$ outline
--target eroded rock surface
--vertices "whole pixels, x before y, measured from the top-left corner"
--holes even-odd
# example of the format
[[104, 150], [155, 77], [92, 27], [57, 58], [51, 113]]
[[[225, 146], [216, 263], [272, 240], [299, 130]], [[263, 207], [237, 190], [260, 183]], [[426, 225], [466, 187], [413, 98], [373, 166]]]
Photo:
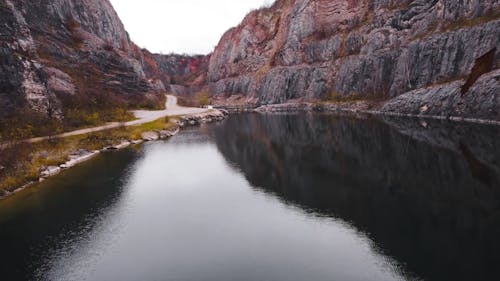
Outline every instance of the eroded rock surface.
[[63, 108], [72, 108], [126, 106], [136, 104], [154, 105], [161, 101], [161, 94], [165, 89], [161, 82], [146, 76], [143, 67], [143, 53], [130, 39], [115, 11], [108, 0], [61, 0], [49, 1], [1, 0], [0, 5], [0, 22], [1, 28], [0, 47], [0, 117], [9, 117], [24, 108], [63, 119]]
[[498, 81], [486, 72], [471, 86], [468, 95], [457, 95], [456, 89], [462, 87], [469, 76], [477, 59], [493, 50], [491, 70], [500, 69], [500, 0], [473, 0], [464, 2], [451, 0], [408, 0], [402, 1], [380, 0], [277, 0], [273, 6], [250, 12], [240, 25], [228, 31], [222, 38], [211, 57], [208, 72], [208, 80], [213, 93], [221, 95], [243, 94], [258, 99], [260, 104], [282, 103], [292, 99], [315, 100], [327, 99], [329, 95], [344, 96], [355, 95], [365, 99], [388, 100], [397, 97], [396, 101], [387, 106], [387, 110], [415, 111], [421, 107], [399, 107], [395, 104], [417, 104], [414, 99], [427, 101], [432, 104], [447, 95], [445, 108], [436, 107], [421, 114], [454, 115], [500, 120], [497, 112], [491, 108], [498, 107]]

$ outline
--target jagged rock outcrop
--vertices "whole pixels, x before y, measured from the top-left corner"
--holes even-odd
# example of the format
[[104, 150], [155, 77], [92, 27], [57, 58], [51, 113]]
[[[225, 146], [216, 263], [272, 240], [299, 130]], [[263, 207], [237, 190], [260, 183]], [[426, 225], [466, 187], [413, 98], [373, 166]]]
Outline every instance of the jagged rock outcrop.
[[[240, 25], [228, 31], [222, 38], [211, 57], [208, 72], [208, 81], [213, 92], [222, 95], [242, 94], [259, 99], [260, 104], [281, 103], [293, 99], [317, 100], [324, 99], [333, 94], [343, 96], [356, 95], [366, 99], [385, 100], [398, 99], [386, 109], [399, 110], [395, 104], [413, 103], [414, 98], [425, 99], [422, 94], [434, 100], [447, 96], [445, 103], [451, 106], [439, 110], [439, 103], [433, 102], [436, 110], [422, 113], [427, 114], [468, 116], [500, 120], [500, 113], [490, 108], [500, 108], [497, 76], [491, 74], [485, 78], [478, 79], [466, 94], [457, 95], [456, 88], [462, 88], [469, 76], [477, 59], [493, 50], [491, 70], [500, 69], [500, 0], [473, 0], [469, 1], [439, 0], [278, 0], [270, 7], [250, 12]], [[420, 107], [404, 107], [402, 111], [416, 111]], [[439, 98], [433, 95], [437, 86], [440, 90]]]
[[[206, 75], [206, 70], [208, 66], [208, 63], [210, 56], [200, 55], [191, 56], [185, 55], [179, 55], [173, 54], [169, 55], [155, 54], [154, 58], [161, 72], [169, 75], [175, 80], [170, 82], [173, 84], [182, 84], [182, 82], [190, 80], [193, 76]], [[179, 81], [175, 81], [176, 78]]]
[[14, 113], [18, 109], [28, 104], [34, 109], [48, 113], [49, 109], [50, 100], [54, 98], [45, 86], [47, 79], [40, 64], [30, 59], [38, 57], [35, 43], [32, 36], [31, 30], [28, 28], [27, 23], [21, 13], [14, 5], [11, 1], [2, 1], [0, 5], [0, 25], [2, 25], [0, 51], [0, 109], [0, 117], [4, 117]]
[[0, 117], [6, 117], [17, 114], [21, 109], [27, 109], [64, 119], [64, 111], [70, 108], [86, 108], [97, 110], [108, 107], [127, 107], [133, 105], [156, 106], [163, 99], [160, 93], [165, 91], [163, 84], [147, 76], [141, 63], [143, 56], [142, 52], [130, 39], [115, 11], [108, 0], [58, 0], [50, 1], [0, 0], [0, 23], [1, 27], [0, 46]]
[[387, 112], [393, 112], [416, 115], [457, 116], [468, 118], [491, 119], [500, 120], [500, 70], [496, 70], [484, 75], [469, 89], [465, 95], [461, 95], [461, 87], [464, 81], [458, 81], [441, 85], [420, 89], [406, 93], [389, 101], [382, 107], [382, 111]]

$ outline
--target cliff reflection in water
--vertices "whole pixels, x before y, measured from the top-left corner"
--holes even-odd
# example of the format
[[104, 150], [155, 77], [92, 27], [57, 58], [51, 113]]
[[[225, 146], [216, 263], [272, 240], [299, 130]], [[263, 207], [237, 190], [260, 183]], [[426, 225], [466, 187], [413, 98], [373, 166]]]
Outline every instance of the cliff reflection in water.
[[343, 219], [367, 234], [384, 254], [394, 257], [409, 270], [425, 280], [492, 280], [499, 276], [500, 246], [500, 144], [498, 128], [473, 125], [411, 120], [402, 121], [395, 119], [379, 120], [375, 118], [362, 119], [305, 114], [295, 115], [267, 115], [250, 114], [233, 116], [214, 131], [217, 146], [227, 160], [239, 168], [254, 187], [274, 194], [287, 202], [319, 214]]

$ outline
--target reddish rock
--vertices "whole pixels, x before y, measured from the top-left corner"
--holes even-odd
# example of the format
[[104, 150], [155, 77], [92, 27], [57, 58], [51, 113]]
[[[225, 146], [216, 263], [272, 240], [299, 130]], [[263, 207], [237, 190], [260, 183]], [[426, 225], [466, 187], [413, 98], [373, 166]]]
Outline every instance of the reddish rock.
[[[500, 52], [491, 50], [500, 50], [500, 2], [495, 0], [474, 0], [468, 1], [436, 0], [279, 0], [272, 6], [249, 13], [240, 25], [228, 31], [222, 38], [211, 57], [208, 72], [208, 81], [213, 92], [221, 96], [242, 95], [258, 99], [260, 104], [282, 103], [294, 99], [303, 99], [311, 101], [324, 99], [333, 94], [342, 96], [355, 95], [365, 99], [388, 100], [398, 97], [399, 105], [404, 98], [411, 99], [415, 94], [402, 95], [406, 93], [423, 93], [427, 88], [446, 83], [456, 82], [461, 86], [469, 75], [476, 59], [492, 51], [490, 72], [500, 68]], [[463, 116], [487, 118], [500, 120], [498, 110], [483, 112], [487, 108], [500, 108], [500, 92], [491, 90], [491, 84], [498, 84], [498, 80], [480, 81], [489, 88], [482, 89], [478, 87], [463, 97], [455, 97], [455, 86], [442, 87], [440, 97], [445, 98], [447, 104], [468, 103], [467, 110], [460, 110], [456, 107], [442, 108], [440, 114], [444, 115], [457, 113]], [[494, 74], [485, 79], [496, 79]]]

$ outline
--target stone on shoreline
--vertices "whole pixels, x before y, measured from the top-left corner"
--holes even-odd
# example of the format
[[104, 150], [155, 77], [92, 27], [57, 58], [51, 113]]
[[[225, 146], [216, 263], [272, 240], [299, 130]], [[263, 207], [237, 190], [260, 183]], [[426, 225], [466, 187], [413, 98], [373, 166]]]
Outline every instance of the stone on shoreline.
[[77, 165], [94, 157], [98, 154], [99, 154], [99, 151], [94, 151], [90, 152], [82, 149], [83, 150], [79, 150], [76, 154], [73, 154], [68, 157], [70, 159], [66, 163], [59, 166], [59, 167], [63, 169], [67, 169]]
[[59, 174], [61, 171], [61, 167], [57, 166], [51, 166], [43, 168], [40, 174], [41, 179], [42, 178], [45, 178], [53, 176]]
[[169, 138], [175, 135], [179, 132], [179, 127], [175, 127], [174, 129], [168, 130], [163, 130], [159, 131], [160, 139], [164, 139]]
[[356, 102], [332, 103], [317, 104], [311, 103], [290, 103], [280, 104], [264, 105], [254, 110], [256, 112], [264, 114], [267, 113], [278, 113], [307, 112], [328, 112], [338, 114], [364, 114], [388, 116], [434, 119], [441, 120], [448, 120], [458, 122], [464, 122], [494, 125], [500, 125], [500, 121], [488, 119], [466, 118], [459, 116], [452, 116], [434, 115], [426, 114], [426, 111], [414, 114], [412, 113], [405, 113], [389, 111], [385, 108], [371, 109], [373, 105], [365, 101], [358, 101]]
[[131, 142], [127, 141], [123, 141], [119, 144], [104, 148], [104, 150], [119, 150], [127, 147], [131, 145]]
[[178, 124], [180, 127], [184, 127], [188, 125], [192, 126], [202, 124], [210, 123], [223, 120], [230, 114], [225, 110], [220, 110], [216, 109], [218, 110], [214, 110], [204, 113], [193, 115], [183, 117], [179, 120]]
[[154, 131], [148, 131], [141, 134], [141, 138], [145, 141], [151, 141], [158, 140], [160, 137], [158, 133]]

